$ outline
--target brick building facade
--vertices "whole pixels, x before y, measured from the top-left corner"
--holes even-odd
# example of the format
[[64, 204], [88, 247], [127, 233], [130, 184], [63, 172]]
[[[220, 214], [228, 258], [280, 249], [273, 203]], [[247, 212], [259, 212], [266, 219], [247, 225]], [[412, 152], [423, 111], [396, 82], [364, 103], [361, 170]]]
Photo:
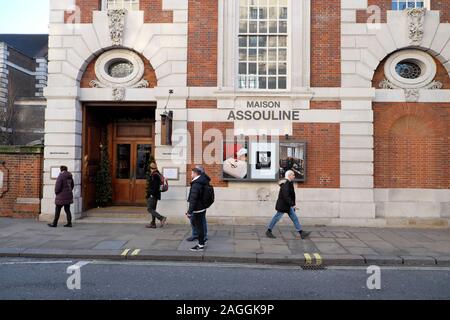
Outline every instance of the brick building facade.
[[[114, 187], [122, 199], [115, 204], [139, 204], [138, 164], [145, 152], [152, 153], [161, 168], [178, 170], [159, 206], [174, 220], [184, 218], [190, 167], [203, 163], [216, 188], [217, 201], [207, 214], [216, 222], [265, 222], [271, 216], [278, 189], [276, 182], [288, 160], [298, 161], [300, 171], [297, 191], [301, 218], [309, 224], [378, 226], [423, 219], [447, 224], [450, 217], [450, 127], [450, 24], [448, 20], [448, 1], [413, 1], [414, 8], [403, 8], [404, 0], [333, 0], [327, 1], [295, 0], [153, 0], [139, 1], [51, 0], [48, 87], [44, 90], [47, 101], [43, 194], [41, 220], [49, 220], [53, 213], [53, 191], [52, 168], [66, 164], [74, 174], [76, 186], [73, 213], [80, 218], [92, 202], [92, 183], [99, 160], [98, 145], [108, 141]], [[236, 163], [227, 169], [223, 151], [229, 147], [247, 152], [246, 160], [237, 159], [238, 150], [232, 150]], [[241, 166], [244, 161], [248, 168], [229, 179], [224, 172]], [[146, 127], [143, 123], [149, 119], [152, 124]], [[205, 156], [218, 160], [209, 162]], [[257, 135], [260, 143], [252, 142]]]

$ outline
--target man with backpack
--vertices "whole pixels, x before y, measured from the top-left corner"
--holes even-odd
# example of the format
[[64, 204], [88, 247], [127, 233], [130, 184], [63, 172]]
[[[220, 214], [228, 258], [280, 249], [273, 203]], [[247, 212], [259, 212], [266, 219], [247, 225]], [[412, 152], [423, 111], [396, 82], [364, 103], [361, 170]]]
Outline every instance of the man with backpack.
[[199, 168], [193, 168], [191, 174], [192, 181], [191, 182], [191, 186], [188, 198], [189, 208], [187, 213], [186, 213], [189, 218], [193, 218], [194, 225], [198, 233], [198, 244], [189, 250], [196, 252], [204, 251], [205, 245], [205, 237], [204, 226], [206, 211], [212, 204], [214, 201], [214, 190], [210, 184], [210, 178], [204, 174], [202, 172]]
[[152, 215], [152, 222], [148, 225], [146, 225], [146, 228], [156, 228], [156, 219], [160, 220], [160, 227], [164, 226], [167, 220], [167, 218], [159, 214], [156, 210], [158, 201], [161, 200], [161, 192], [163, 191], [165, 182], [164, 178], [159, 171], [156, 163], [152, 162], [150, 165], [150, 180], [147, 197], [148, 197], [147, 204], [147, 208], [148, 212]]
[[[196, 228], [194, 224], [194, 218], [192, 215], [190, 219], [192, 234], [189, 238], [185, 239], [190, 242], [197, 240], [198, 240], [198, 233]], [[207, 232], [207, 226], [206, 215], [203, 222], [204, 224], [204, 229], [205, 243], [206, 243], [208, 239]], [[198, 165], [195, 167], [200, 170], [202, 175], [206, 175], [206, 179], [210, 179], [206, 173], [203, 167], [204, 166]]]

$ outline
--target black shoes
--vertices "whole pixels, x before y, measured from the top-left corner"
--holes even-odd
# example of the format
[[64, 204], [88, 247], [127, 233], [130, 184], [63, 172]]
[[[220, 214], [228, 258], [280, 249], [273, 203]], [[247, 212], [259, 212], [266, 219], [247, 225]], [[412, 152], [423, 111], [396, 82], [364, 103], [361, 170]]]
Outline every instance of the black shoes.
[[200, 252], [204, 251], [205, 246], [203, 245], [197, 244], [199, 245], [197, 245], [190, 249], [190, 251], [196, 252]]
[[305, 239], [308, 238], [311, 232], [309, 232], [301, 230], [299, 233], [300, 233], [301, 239]]
[[269, 238], [275, 239], [276, 238], [270, 230], [267, 230], [266, 232], [266, 236]]
[[167, 221], [167, 217], [163, 217], [163, 218], [160, 222], [160, 226], [161, 228], [165, 225]]
[[69, 224], [64, 225], [64, 227], [72, 228], [72, 223], [67, 223]]
[[156, 228], [156, 224], [155, 223], [151, 223], [147, 225], [144, 227], [152, 229]]
[[58, 225], [52, 224], [47, 224], [49, 227], [56, 228], [57, 226]]

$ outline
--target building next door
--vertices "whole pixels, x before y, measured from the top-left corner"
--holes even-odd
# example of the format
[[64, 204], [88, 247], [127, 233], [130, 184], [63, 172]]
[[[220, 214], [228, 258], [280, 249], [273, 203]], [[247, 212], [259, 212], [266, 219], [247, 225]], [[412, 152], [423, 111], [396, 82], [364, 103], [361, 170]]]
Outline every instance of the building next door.
[[146, 176], [149, 163], [154, 151], [154, 124], [149, 122], [117, 122], [114, 126], [114, 137], [112, 141], [112, 161], [113, 205], [135, 205], [137, 206], [146, 204]]

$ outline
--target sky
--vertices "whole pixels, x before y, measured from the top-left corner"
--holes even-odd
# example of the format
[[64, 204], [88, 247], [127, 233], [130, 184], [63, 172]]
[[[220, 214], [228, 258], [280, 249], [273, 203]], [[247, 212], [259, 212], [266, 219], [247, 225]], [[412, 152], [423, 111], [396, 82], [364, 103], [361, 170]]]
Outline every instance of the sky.
[[44, 34], [48, 34], [49, 14], [49, 0], [0, 0], [0, 33], [13, 33], [18, 34], [25, 33]]

